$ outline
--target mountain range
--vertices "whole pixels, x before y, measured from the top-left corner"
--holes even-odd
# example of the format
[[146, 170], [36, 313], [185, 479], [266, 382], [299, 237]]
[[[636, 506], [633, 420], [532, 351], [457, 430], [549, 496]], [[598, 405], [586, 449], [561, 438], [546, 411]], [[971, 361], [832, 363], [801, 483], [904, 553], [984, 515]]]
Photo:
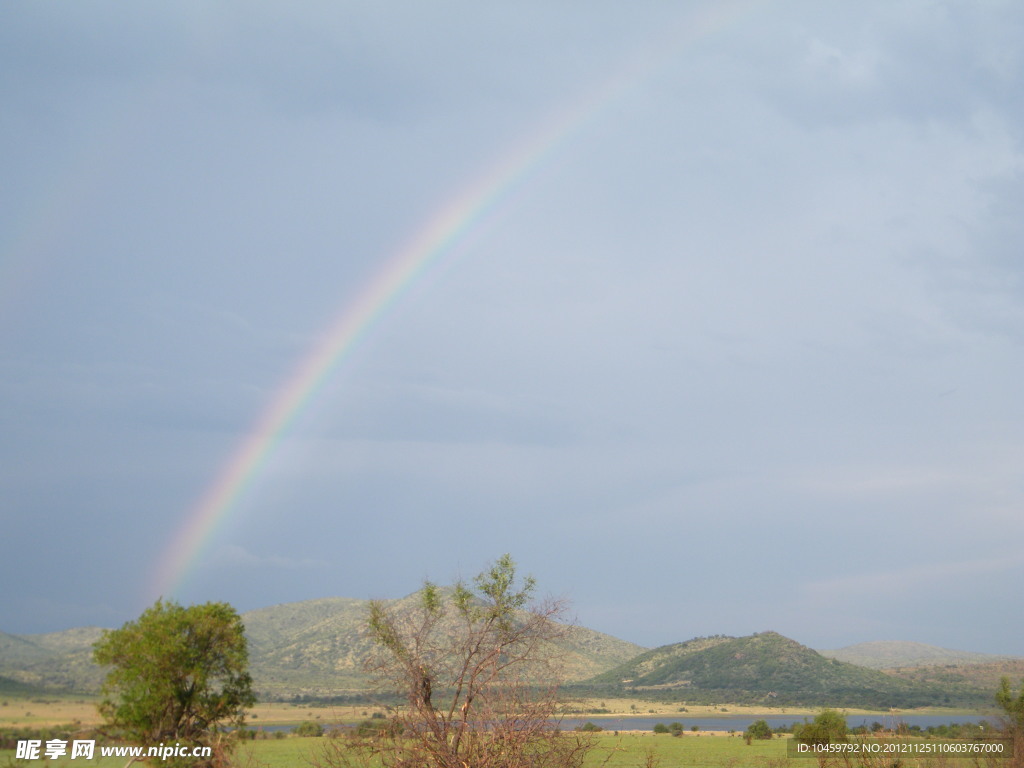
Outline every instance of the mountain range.
[[[362, 667], [373, 645], [363, 631], [370, 601], [350, 598], [322, 598], [254, 610], [241, 614], [249, 643], [250, 667], [257, 691], [263, 696], [329, 696], [366, 689], [368, 681]], [[0, 632], [0, 688], [21, 685], [50, 691], [69, 690], [89, 692], [98, 691], [104, 672], [91, 661], [93, 644], [102, 636], [103, 628], [87, 627], [40, 635], [16, 635]], [[569, 626], [558, 650], [569, 681], [581, 681], [636, 656], [644, 647], [583, 627]], [[400, 610], [413, 596], [385, 602]]]
[[[772, 706], [799, 704], [827, 704], [836, 706], [905, 707], [932, 705], [984, 706], [991, 702], [993, 684], [1001, 674], [1024, 675], [1024, 659], [954, 651], [912, 642], [874, 642], [819, 652], [772, 631], [739, 638], [722, 636], [700, 638], [650, 649], [580, 626], [570, 626], [559, 647], [573, 691], [608, 696], [625, 695], [699, 702], [757, 703]], [[363, 631], [370, 601], [348, 598], [324, 598], [257, 609], [242, 614], [250, 647], [250, 669], [261, 698], [328, 697], [364, 691], [368, 682], [362, 667], [373, 645]], [[0, 634], [0, 691], [15, 693], [34, 690], [92, 692], [98, 690], [104, 672], [91, 661], [92, 647], [104, 630], [88, 627], [37, 635]], [[399, 610], [412, 596], [389, 602]]]

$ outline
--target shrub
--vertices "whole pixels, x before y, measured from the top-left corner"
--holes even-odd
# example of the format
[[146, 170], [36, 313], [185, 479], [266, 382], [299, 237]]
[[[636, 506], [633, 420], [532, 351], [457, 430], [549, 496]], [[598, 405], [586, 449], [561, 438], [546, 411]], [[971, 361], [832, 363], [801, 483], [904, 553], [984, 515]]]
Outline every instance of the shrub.
[[322, 725], [316, 722], [307, 720], [301, 723], [294, 731], [295, 735], [302, 737], [319, 737], [323, 735], [323, 729]]
[[824, 709], [814, 719], [811, 723], [805, 723], [794, 729], [794, 737], [802, 744], [826, 744], [834, 742], [847, 742], [847, 728], [845, 718], [837, 711], [830, 709]]
[[745, 733], [746, 739], [771, 739], [774, 733], [765, 720], [761, 719], [753, 722], [748, 728]]

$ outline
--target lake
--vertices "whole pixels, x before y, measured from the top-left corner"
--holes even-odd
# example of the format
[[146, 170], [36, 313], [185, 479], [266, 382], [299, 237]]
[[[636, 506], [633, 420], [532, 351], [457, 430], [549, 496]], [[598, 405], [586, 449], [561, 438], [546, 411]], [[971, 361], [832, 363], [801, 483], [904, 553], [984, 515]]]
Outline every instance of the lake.
[[[685, 712], [677, 715], [612, 717], [595, 716], [588, 718], [569, 717], [561, 719], [562, 730], [572, 730], [590, 721], [607, 731], [651, 731], [658, 722], [668, 725], [674, 722], [681, 722], [688, 733], [694, 724], [702, 731], [745, 731], [755, 720], [764, 719], [772, 729], [812, 720], [814, 716], [781, 715], [760, 717], [747, 715], [696, 716], [688, 717]], [[917, 725], [924, 728], [955, 723], [977, 723], [992, 718], [979, 715], [964, 714], [956, 715], [852, 715], [847, 717], [848, 727], [853, 728], [863, 725], [869, 727], [876, 721], [890, 729], [899, 721], [909, 726]], [[254, 730], [292, 732], [296, 725], [273, 725], [269, 726], [255, 726]], [[338, 724], [322, 723], [325, 730], [347, 726]]]
[[[619, 717], [563, 718], [562, 723], [563, 730], [571, 730], [589, 721], [607, 730], [651, 731], [658, 722], [668, 725], [674, 722], [681, 722], [688, 733], [694, 724], [702, 731], [744, 731], [756, 720], [764, 719], [772, 729], [812, 720], [814, 715], [804, 716], [788, 715], [759, 717], [747, 715], [697, 716], [687, 717], [687, 712], [674, 715], [635, 717]], [[853, 728], [863, 725], [870, 727], [873, 722], [880, 722], [889, 729], [899, 722], [912, 726], [916, 725], [924, 728], [955, 723], [977, 723], [990, 718], [980, 715], [963, 714], [957, 715], [877, 715], [852, 715], [847, 717], [847, 726]]]

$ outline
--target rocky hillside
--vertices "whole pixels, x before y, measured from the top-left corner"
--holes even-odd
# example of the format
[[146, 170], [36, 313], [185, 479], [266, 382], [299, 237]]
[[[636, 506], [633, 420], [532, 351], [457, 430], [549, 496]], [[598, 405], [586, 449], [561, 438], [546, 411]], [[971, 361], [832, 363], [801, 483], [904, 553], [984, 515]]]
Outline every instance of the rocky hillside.
[[[368, 601], [349, 598], [325, 598], [268, 607], [241, 614], [250, 644], [250, 663], [256, 689], [263, 695], [330, 695], [366, 688], [368, 681], [362, 670], [372, 645], [362, 632], [368, 609]], [[104, 631], [98, 628], [78, 628], [44, 635], [13, 635], [0, 632], [0, 678], [6, 678], [10, 685], [26, 685], [45, 690], [98, 691], [103, 671], [91, 663], [92, 646]], [[563, 657], [568, 676], [572, 681], [587, 678], [622, 663], [645, 650], [640, 646], [582, 627], [571, 627], [559, 650]]]
[[[591, 685], [620, 691], [670, 694], [681, 699], [759, 703], [773, 706], [795, 704], [902, 708], [950, 703], [948, 692], [938, 685], [902, 679], [878, 671], [826, 658], [815, 651], [775, 632], [765, 632], [741, 638], [721, 636], [702, 638], [660, 647], [641, 654], [634, 659], [587, 681]], [[969, 704], [980, 697], [973, 692], [961, 691], [957, 703]]]

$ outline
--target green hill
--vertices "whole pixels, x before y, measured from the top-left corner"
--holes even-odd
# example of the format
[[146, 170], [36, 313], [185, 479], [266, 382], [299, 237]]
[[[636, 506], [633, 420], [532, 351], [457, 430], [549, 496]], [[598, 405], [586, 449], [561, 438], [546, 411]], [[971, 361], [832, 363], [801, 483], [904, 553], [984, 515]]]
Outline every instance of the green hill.
[[[661, 695], [693, 701], [728, 701], [736, 703], [761, 703], [776, 706], [797, 704], [902, 708], [953, 703], [946, 689], [930, 683], [905, 680], [874, 670], [826, 658], [815, 651], [775, 632], [766, 632], [740, 638], [717, 636], [664, 646], [643, 653], [632, 660], [587, 681], [590, 686], [646, 695]], [[956, 704], [971, 705], [979, 702], [984, 694], [960, 690]]]

